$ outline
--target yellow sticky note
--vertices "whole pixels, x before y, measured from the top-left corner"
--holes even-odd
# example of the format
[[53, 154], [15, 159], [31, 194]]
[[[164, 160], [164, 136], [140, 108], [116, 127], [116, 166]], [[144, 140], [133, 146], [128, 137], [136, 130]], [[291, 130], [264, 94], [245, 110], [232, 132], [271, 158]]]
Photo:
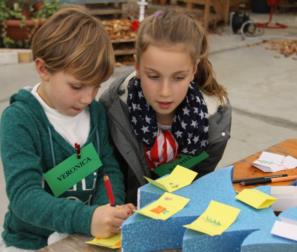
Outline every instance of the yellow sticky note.
[[236, 199], [241, 201], [257, 209], [261, 209], [270, 207], [277, 199], [261, 191], [254, 189], [243, 189], [238, 195], [237, 193]]
[[148, 205], [139, 210], [135, 211], [138, 213], [154, 219], [165, 220], [167, 219], [178, 212], [185, 207], [186, 203], [187, 205], [189, 201], [189, 199], [187, 198], [166, 192], [165, 192], [159, 199]]
[[240, 209], [212, 200], [205, 211], [198, 218], [188, 225], [183, 226], [192, 230], [197, 231], [213, 236], [222, 234], [237, 218], [239, 214]]
[[170, 175], [166, 176], [163, 177], [156, 180], [153, 180], [149, 178], [145, 177], [146, 180], [150, 183], [164, 190], [164, 191], [171, 192], [175, 191], [192, 183], [192, 182], [197, 175], [198, 173], [186, 168], [179, 165], [177, 165]]
[[112, 236], [108, 238], [94, 238], [93, 240], [87, 241], [85, 242], [88, 244], [94, 245], [101, 246], [109, 248], [116, 249], [121, 247], [121, 234], [117, 234], [117, 235]]

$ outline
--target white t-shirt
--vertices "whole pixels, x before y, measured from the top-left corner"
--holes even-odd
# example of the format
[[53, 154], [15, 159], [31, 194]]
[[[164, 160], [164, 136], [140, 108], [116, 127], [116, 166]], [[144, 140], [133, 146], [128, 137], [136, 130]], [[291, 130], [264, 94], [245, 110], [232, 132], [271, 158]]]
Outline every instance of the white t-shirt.
[[37, 90], [40, 84], [36, 84], [31, 91], [32, 95], [37, 99], [43, 108], [48, 119], [58, 133], [68, 142], [73, 146], [76, 142], [82, 146], [87, 140], [89, 134], [90, 128], [90, 116], [89, 109], [87, 108], [75, 116], [70, 116], [64, 115], [60, 113], [56, 110], [48, 106], [39, 95], [37, 92]]

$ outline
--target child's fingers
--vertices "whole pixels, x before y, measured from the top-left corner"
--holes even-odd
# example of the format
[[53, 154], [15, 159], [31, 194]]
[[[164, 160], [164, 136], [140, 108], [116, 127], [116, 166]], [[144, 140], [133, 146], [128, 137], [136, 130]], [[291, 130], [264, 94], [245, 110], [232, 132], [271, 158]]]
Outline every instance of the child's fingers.
[[122, 211], [126, 213], [127, 216], [123, 218], [126, 218], [130, 216], [135, 210], [135, 206], [134, 208], [133, 204], [129, 204], [125, 205], [117, 206], [117, 209]]
[[127, 206], [132, 212], [136, 210], [136, 207], [131, 203], [129, 203], [124, 206]]
[[116, 218], [124, 220], [128, 218], [131, 214], [131, 211], [124, 208], [117, 208], [116, 210], [118, 211], [114, 211], [113, 216]]

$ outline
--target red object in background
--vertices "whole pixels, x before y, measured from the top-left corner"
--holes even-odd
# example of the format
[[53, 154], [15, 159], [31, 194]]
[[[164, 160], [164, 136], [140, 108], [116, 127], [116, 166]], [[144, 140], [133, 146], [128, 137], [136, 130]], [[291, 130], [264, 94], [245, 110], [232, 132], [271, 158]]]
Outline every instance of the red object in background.
[[131, 22], [131, 27], [132, 31], [136, 32], [138, 30], [139, 26], [139, 20], [136, 19]]
[[279, 4], [280, 0], [267, 0], [267, 4], [268, 4], [270, 8], [269, 21], [266, 23], [257, 23], [256, 26], [262, 28], [282, 29], [287, 28], [287, 25], [278, 23], [272, 23], [273, 10], [276, 9], [277, 5]]
[[109, 202], [111, 206], [115, 206], [115, 200], [112, 189], [112, 186], [109, 178], [108, 175], [104, 175], [103, 180], [104, 180], [104, 184], [106, 191], [109, 201]]

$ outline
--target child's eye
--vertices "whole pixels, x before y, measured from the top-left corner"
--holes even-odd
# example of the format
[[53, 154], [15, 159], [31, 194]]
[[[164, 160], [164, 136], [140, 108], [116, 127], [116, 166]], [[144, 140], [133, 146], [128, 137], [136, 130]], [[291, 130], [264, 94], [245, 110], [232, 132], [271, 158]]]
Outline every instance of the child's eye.
[[150, 79], [153, 79], [154, 80], [159, 78], [159, 76], [155, 75], [148, 75], [149, 80]]
[[72, 83], [71, 88], [75, 90], [79, 90], [83, 87], [80, 85], [73, 85]]
[[180, 81], [185, 79], [185, 77], [183, 76], [177, 76], [174, 78], [176, 81]]

